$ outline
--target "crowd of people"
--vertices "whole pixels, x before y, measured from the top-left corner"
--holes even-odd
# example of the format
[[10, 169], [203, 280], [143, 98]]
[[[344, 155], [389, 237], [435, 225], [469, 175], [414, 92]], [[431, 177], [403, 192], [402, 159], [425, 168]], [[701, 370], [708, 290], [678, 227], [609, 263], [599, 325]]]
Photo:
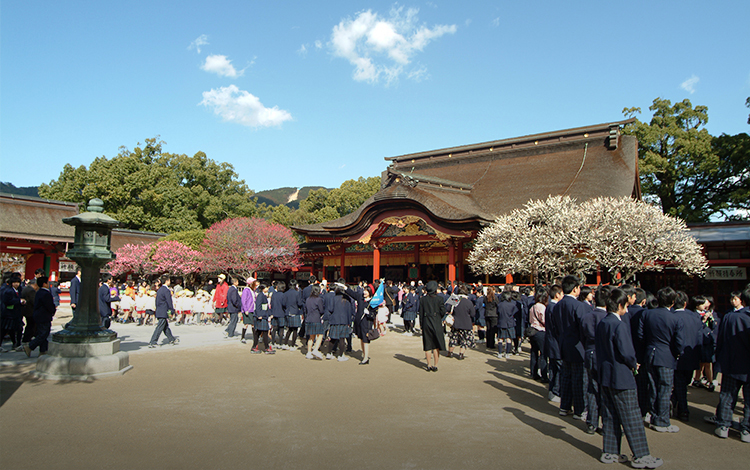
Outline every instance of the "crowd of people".
[[[587, 287], [576, 276], [567, 276], [548, 286], [488, 286], [459, 283], [447, 286], [433, 281], [395, 284], [381, 279], [349, 286], [343, 278], [331, 283], [311, 277], [303, 289], [296, 280], [267, 282], [250, 277], [243, 279], [220, 274], [217, 281], [189, 289], [165, 275], [152, 282], [129, 280], [119, 287], [110, 274], [103, 274], [98, 293], [102, 327], [109, 328], [112, 321], [156, 325], [148, 347], [155, 348], [162, 333], [172, 345], [179, 344], [168, 323], [225, 326], [224, 335], [247, 343], [247, 329], [252, 331], [252, 355], [303, 348], [307, 360], [348, 361], [355, 335], [361, 344], [361, 365], [370, 364], [370, 342], [388, 333], [392, 314], [403, 317], [403, 336], [421, 336], [427, 372], [437, 372], [441, 355], [461, 360], [480, 343], [502, 361], [519, 354], [524, 340], [530, 343], [529, 377], [548, 385], [548, 399], [559, 406], [559, 414], [584, 421], [587, 433], [603, 432], [602, 463], [629, 461], [621, 452], [621, 437], [624, 432], [634, 456], [630, 463], [634, 468], [656, 468], [664, 462], [650, 455], [644, 425], [657, 432], [676, 433], [680, 429], [671, 420], [689, 421], [688, 386], [721, 391], [715, 415], [705, 418], [716, 426], [715, 435], [727, 439], [730, 430], [739, 431], [741, 442], [750, 442], [750, 409], [745, 403], [743, 420], [735, 422], [731, 419], [741, 389], [746, 400], [750, 383], [750, 284], [741, 292], [731, 292], [732, 311], [722, 314], [715, 311], [712, 297], [699, 295], [689, 299], [685, 293], [666, 287], [653, 294], [631, 285]], [[9, 276], [2, 286], [2, 339], [9, 335], [13, 349], [27, 351], [40, 347], [40, 354], [46, 353], [51, 315], [47, 311], [52, 300], [49, 283], [42, 270], [35, 281], [22, 288], [20, 276]], [[23, 311], [28, 310], [27, 287], [35, 291], [36, 306], [31, 309], [32, 332], [23, 331]], [[80, 270], [70, 285], [71, 307], [76, 310], [80, 289]], [[241, 333], [236, 333], [241, 319]]]

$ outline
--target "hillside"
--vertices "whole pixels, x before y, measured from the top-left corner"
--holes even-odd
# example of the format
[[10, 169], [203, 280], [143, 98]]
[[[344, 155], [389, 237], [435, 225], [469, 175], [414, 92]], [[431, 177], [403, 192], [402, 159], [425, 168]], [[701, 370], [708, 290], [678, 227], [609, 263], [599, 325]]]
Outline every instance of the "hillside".
[[4, 193], [20, 195], [26, 196], [39, 197], [38, 191], [38, 187], [17, 187], [11, 183], [0, 182], [0, 192]]
[[262, 191], [255, 193], [258, 203], [264, 203], [270, 206], [286, 205], [293, 209], [297, 209], [299, 206], [299, 201], [305, 199], [312, 190], [323, 189], [321, 186], [307, 186], [299, 189], [292, 187], [277, 188], [277, 189]]

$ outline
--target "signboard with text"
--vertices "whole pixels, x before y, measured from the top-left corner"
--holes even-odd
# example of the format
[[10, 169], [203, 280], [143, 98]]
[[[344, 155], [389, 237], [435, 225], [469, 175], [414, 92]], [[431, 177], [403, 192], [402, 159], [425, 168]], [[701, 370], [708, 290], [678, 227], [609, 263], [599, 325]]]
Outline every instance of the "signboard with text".
[[745, 267], [712, 267], [707, 270], [705, 280], [747, 280], [747, 271]]

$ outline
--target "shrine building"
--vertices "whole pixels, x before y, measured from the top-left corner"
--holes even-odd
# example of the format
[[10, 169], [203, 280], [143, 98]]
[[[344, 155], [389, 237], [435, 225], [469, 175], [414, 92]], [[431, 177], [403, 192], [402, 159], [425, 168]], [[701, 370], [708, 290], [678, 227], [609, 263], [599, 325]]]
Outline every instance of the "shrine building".
[[395, 281], [420, 280], [506, 282], [505, 276], [502, 280], [473, 275], [466, 261], [478, 232], [499, 216], [521, 207], [531, 200], [545, 199], [551, 195], [567, 196], [582, 201], [602, 196], [640, 198], [640, 191], [636, 137], [621, 134], [622, 127], [633, 119], [596, 125], [386, 158], [389, 164], [381, 177], [381, 189], [353, 213], [338, 219], [317, 224], [291, 227], [305, 239], [300, 248], [306, 271], [320, 278], [332, 279], [343, 277], [352, 282], [385, 277]]

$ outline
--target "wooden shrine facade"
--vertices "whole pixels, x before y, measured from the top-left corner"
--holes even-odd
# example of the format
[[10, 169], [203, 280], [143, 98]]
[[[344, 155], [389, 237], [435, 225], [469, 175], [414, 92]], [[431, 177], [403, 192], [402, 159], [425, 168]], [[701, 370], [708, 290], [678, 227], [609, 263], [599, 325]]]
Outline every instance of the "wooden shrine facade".
[[530, 200], [545, 199], [551, 195], [567, 195], [580, 201], [602, 196], [629, 196], [640, 198], [637, 159], [637, 142], [635, 137], [620, 134], [622, 126], [633, 121], [629, 120], [387, 158], [390, 164], [381, 176], [381, 189], [354, 212], [342, 218], [318, 224], [291, 227], [306, 239], [300, 248], [307, 271], [327, 279], [343, 277], [350, 282], [384, 277], [397, 281], [414, 279], [448, 281], [486, 280], [473, 275], [466, 261], [478, 232], [499, 216], [522, 206]]

